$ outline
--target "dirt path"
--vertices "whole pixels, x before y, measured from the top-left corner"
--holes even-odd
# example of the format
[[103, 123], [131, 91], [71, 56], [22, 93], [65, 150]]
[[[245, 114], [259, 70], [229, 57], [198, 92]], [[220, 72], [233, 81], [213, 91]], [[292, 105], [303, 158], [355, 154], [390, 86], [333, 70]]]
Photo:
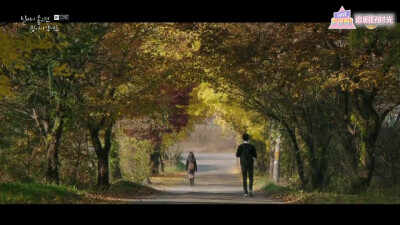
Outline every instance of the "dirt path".
[[[145, 197], [138, 197], [134, 199], [124, 199], [121, 201], [128, 203], [157, 204], [208, 204], [212, 203], [229, 204], [282, 204], [282, 202], [264, 197], [256, 190], [254, 190], [254, 197], [243, 197], [243, 191], [241, 183], [241, 178], [237, 164], [236, 157], [232, 154], [209, 154], [204, 153], [200, 154], [195, 154], [198, 166], [198, 171], [195, 177], [195, 187], [190, 187], [188, 179], [181, 179], [178, 183], [171, 186], [159, 186], [155, 185], [151, 187], [164, 191], [159, 194]], [[182, 155], [182, 162], [185, 162], [188, 153]]]

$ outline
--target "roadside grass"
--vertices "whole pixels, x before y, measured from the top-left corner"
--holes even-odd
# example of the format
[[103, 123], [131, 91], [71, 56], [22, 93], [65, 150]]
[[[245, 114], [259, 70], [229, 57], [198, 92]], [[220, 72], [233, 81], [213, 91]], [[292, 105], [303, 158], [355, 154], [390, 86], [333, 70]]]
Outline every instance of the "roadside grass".
[[71, 187], [60, 185], [45, 184], [33, 183], [0, 183], [0, 204], [37, 204], [41, 203], [48, 204], [55, 204], [78, 203], [83, 200], [84, 197], [82, 195], [75, 187]]
[[161, 186], [170, 186], [178, 184], [187, 181], [185, 180], [186, 176], [186, 168], [185, 164], [180, 161], [178, 161], [172, 165], [166, 166], [165, 165], [164, 172], [160, 172], [160, 173], [151, 177], [151, 184], [147, 184], [152, 187]]
[[110, 185], [110, 188], [106, 190], [98, 190], [94, 188], [83, 190], [79, 190], [74, 187], [70, 187], [61, 185], [30, 183], [0, 183], [0, 204], [103, 204], [116, 203], [114, 199], [123, 198], [132, 198], [136, 196], [145, 196], [160, 192], [152, 188], [141, 184], [128, 181], [119, 181]]
[[168, 173], [185, 172], [186, 168], [186, 166], [183, 162], [179, 161], [176, 162], [176, 163], [170, 166], [166, 166], [164, 169], [165, 172]]
[[151, 184], [146, 185], [127, 180], [119, 180], [111, 184], [108, 189], [97, 189], [95, 186], [81, 190], [74, 187], [60, 185], [33, 183], [0, 183], [0, 204], [83, 204], [104, 204], [121, 203], [117, 200], [124, 198], [133, 198], [137, 196], [146, 196], [161, 192], [151, 186], [155, 186], [163, 185], [167, 186], [174, 185], [183, 181], [185, 177], [185, 165], [179, 161], [172, 165], [164, 167], [166, 171], [151, 177]]
[[346, 194], [333, 192], [311, 191], [298, 190], [294, 188], [277, 184], [265, 177], [256, 176], [255, 186], [264, 194], [269, 197], [272, 197], [283, 201], [287, 203], [298, 204], [400, 204], [400, 187], [368, 189], [368, 191], [358, 194]]

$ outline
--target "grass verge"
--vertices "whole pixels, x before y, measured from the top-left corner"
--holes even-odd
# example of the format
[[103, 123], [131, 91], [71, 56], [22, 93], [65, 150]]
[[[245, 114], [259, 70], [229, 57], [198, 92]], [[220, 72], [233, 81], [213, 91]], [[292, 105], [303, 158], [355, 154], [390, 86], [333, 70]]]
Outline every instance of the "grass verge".
[[302, 204], [400, 204], [400, 192], [398, 187], [389, 188], [385, 189], [379, 189], [369, 190], [365, 192], [358, 194], [347, 194], [331, 192], [311, 191], [310, 192], [296, 189], [279, 185], [276, 184], [266, 178], [260, 178], [258, 177], [255, 182], [255, 186], [259, 188], [259, 190], [267, 196], [275, 198], [283, 201], [287, 203]]
[[151, 177], [151, 182], [150, 186], [155, 187], [170, 186], [179, 184], [186, 181], [187, 176], [186, 172], [186, 168], [185, 164], [180, 161], [179, 161], [174, 164], [169, 166], [165, 166], [164, 171], [165, 172], [160, 172], [160, 173]]
[[92, 190], [78, 190], [74, 187], [69, 187], [60, 185], [29, 183], [0, 183], [0, 204], [99, 204], [116, 203], [113, 199], [126, 198], [133, 198], [136, 196], [145, 196], [160, 192], [150, 187], [129, 181], [120, 181], [111, 185], [109, 189], [100, 191], [93, 188]]
[[170, 166], [166, 166], [164, 169], [166, 173], [167, 173], [184, 172], [186, 169], [186, 165], [180, 161], [177, 161], [176, 163]]
[[69, 203], [79, 203], [83, 198], [76, 188], [59, 185], [44, 184], [32, 183], [0, 183], [0, 204], [37, 204], [42, 203], [46, 204]]

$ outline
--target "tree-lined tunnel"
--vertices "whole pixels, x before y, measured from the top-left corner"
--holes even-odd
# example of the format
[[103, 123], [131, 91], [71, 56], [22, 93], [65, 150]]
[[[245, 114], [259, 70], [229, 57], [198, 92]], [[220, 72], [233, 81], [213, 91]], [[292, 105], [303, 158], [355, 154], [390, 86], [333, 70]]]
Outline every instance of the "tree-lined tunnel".
[[[40, 30], [33, 32], [19, 23], [0, 24], [0, 184], [5, 187], [9, 185], [54, 185], [59, 188], [74, 186], [81, 190], [96, 190], [103, 194], [113, 192], [117, 187], [139, 195], [160, 180], [168, 182], [178, 191], [185, 187], [181, 159], [190, 150], [204, 160], [199, 166], [199, 191], [193, 198], [216, 195], [222, 202], [235, 195], [241, 177], [228, 172], [228, 162], [232, 162], [241, 134], [247, 132], [257, 149], [256, 172], [257, 180], [264, 180], [262, 193], [284, 192], [293, 197], [293, 193], [340, 193], [347, 196], [361, 195], [365, 193], [392, 193], [399, 184], [400, 150], [400, 62], [400, 25], [378, 29], [328, 30], [328, 24], [316, 23], [64, 23], [55, 31]], [[4, 199], [17, 200], [4, 191]], [[212, 157], [228, 157], [213, 162], [211, 154], [216, 154]], [[211, 127], [221, 133], [217, 135], [206, 127]], [[219, 193], [230, 189], [234, 191], [226, 195]], [[171, 196], [177, 196], [172, 190], [167, 189]], [[208, 192], [203, 188], [214, 185]], [[280, 167], [273, 167], [278, 160]], [[123, 187], [129, 182], [130, 188]]]

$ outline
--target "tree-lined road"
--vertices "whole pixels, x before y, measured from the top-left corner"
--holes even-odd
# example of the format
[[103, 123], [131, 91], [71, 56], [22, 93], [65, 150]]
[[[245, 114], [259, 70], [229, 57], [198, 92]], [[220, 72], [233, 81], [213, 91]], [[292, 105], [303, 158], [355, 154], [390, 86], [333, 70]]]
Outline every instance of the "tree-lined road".
[[[263, 197], [255, 189], [254, 193], [254, 197], [250, 197], [244, 198], [241, 177], [239, 171], [240, 171], [234, 154], [209, 154], [205, 153], [199, 154], [195, 154], [198, 166], [198, 171], [195, 176], [195, 187], [190, 187], [189, 183], [189, 179], [185, 179], [177, 185], [160, 187], [153, 187], [163, 191], [159, 194], [140, 198], [122, 200], [131, 203], [165, 204], [208, 204], [212, 203], [231, 204], [282, 204], [279, 201]], [[185, 164], [187, 156], [187, 152], [182, 155], [181, 161]]]

